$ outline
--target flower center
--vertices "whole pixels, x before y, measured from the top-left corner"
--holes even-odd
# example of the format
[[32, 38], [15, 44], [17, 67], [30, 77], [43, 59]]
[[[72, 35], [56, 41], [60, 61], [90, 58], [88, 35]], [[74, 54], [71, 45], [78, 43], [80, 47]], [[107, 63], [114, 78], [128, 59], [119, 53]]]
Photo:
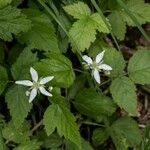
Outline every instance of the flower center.
[[33, 88], [39, 89], [38, 88], [40, 87], [40, 83], [38, 82], [33, 82]]
[[99, 64], [95, 62], [93, 64], [92, 63], [90, 67], [92, 68], [90, 69], [98, 69]]

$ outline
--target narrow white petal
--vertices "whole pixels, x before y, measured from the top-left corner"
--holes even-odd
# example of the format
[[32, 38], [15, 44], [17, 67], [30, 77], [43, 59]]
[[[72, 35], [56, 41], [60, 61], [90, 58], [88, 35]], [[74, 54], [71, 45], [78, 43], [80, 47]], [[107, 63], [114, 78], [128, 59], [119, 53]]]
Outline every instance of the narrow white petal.
[[39, 87], [40, 92], [44, 95], [48, 96], [52, 96], [52, 94], [47, 91], [46, 90], [45, 88], [41, 86], [42, 87]]
[[29, 103], [31, 103], [37, 95], [37, 89], [35, 88], [34, 87], [31, 91], [29, 99]]
[[30, 67], [30, 71], [31, 75], [33, 81], [37, 82], [38, 80], [38, 73], [37, 72], [34, 68]]
[[100, 75], [97, 69], [95, 69], [93, 73], [94, 79], [95, 77], [96, 82], [100, 84]]
[[46, 77], [40, 80], [40, 84], [45, 84], [50, 81], [55, 77], [53, 76], [50, 76]]
[[109, 65], [105, 64], [101, 64], [100, 66], [99, 64], [99, 69], [102, 69], [108, 71], [112, 70], [112, 69]]
[[96, 56], [96, 61], [95, 59], [96, 63], [100, 63], [102, 60], [104, 56], [105, 51], [103, 51]]
[[91, 58], [86, 55], [83, 55], [82, 58], [87, 64], [92, 64], [93, 62]]
[[14, 83], [21, 85], [28, 86], [32, 86], [33, 84], [31, 81], [27, 80], [19, 80], [21, 81], [17, 81]]

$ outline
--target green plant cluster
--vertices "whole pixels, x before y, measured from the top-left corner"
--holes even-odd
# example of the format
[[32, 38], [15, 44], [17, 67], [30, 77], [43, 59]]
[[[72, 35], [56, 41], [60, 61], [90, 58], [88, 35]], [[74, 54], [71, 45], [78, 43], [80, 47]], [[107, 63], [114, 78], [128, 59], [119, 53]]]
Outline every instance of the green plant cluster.
[[[125, 41], [128, 28], [134, 28], [140, 31], [147, 41], [150, 41], [149, 35], [143, 30], [142, 26], [150, 21], [150, 4], [140, 0], [67, 0], [7, 0], [0, 0], [0, 150], [43, 150], [109, 150], [107, 149], [126, 150], [133, 148], [139, 150], [150, 150], [150, 123], [147, 123], [144, 130], [140, 130], [139, 125], [138, 118], [141, 114], [138, 110], [138, 95], [139, 87], [146, 85], [150, 85], [150, 49], [137, 43], [131, 57], [125, 57], [121, 48], [121, 44]], [[33, 67], [38, 73], [40, 77], [54, 76], [54, 79], [45, 86], [53, 86], [52, 97], [47, 97], [38, 93], [37, 97], [30, 104], [26, 95], [27, 87], [15, 84], [15, 81], [22, 80], [31, 80], [29, 68]], [[86, 54], [94, 59], [101, 51], [105, 51], [103, 62], [113, 69], [108, 73], [100, 72], [101, 76], [101, 83], [99, 84], [95, 81], [90, 71], [86, 69], [82, 56]]]

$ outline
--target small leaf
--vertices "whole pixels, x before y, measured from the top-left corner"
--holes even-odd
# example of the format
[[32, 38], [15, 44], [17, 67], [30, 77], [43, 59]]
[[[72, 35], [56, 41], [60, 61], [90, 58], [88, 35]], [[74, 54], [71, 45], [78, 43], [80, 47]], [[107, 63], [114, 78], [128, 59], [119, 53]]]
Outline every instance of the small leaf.
[[[74, 143], [79, 147], [77, 148], [81, 148], [81, 144], [79, 130], [75, 122], [75, 118], [71, 112], [63, 105], [62, 104], [52, 103], [47, 109], [44, 115], [44, 123], [47, 134], [49, 135], [53, 133], [56, 127], [58, 133], [60, 136], [64, 136], [67, 140], [69, 140]], [[59, 101], [62, 101], [62, 99], [59, 99]]]
[[15, 148], [13, 149], [16, 150], [39, 150], [42, 143], [37, 141], [38, 140], [34, 139], [33, 140], [22, 143], [18, 146]]
[[91, 10], [89, 9], [88, 5], [82, 2], [77, 2], [79, 3], [73, 3], [75, 4], [65, 6], [64, 9], [67, 13], [71, 15], [75, 18], [77, 19], [81, 19], [82, 17], [89, 16], [91, 14]]
[[[136, 146], [140, 144], [141, 140], [142, 140], [140, 131], [138, 127], [138, 124], [132, 119], [128, 117], [124, 117], [122, 118], [121, 118], [114, 122], [110, 129], [111, 129], [111, 132], [110, 133], [114, 143], [117, 149], [117, 150], [121, 150], [125, 149], [125, 150], [129, 147]], [[119, 148], [121, 147], [122, 149]]]
[[6, 125], [2, 131], [3, 136], [6, 140], [10, 142], [21, 143], [26, 141], [29, 140], [29, 129], [30, 127], [28, 123], [26, 122], [25, 122], [18, 128], [15, 127], [12, 121], [10, 122]]
[[140, 48], [131, 58], [129, 61], [128, 69], [129, 77], [132, 79], [134, 83], [143, 84], [150, 84], [150, 51], [145, 48]]
[[24, 121], [28, 114], [28, 113], [31, 109], [32, 104], [29, 103], [28, 99], [25, 94], [26, 90], [24, 87], [19, 86], [15, 86], [11, 88], [10, 88], [6, 94], [6, 100], [8, 107], [10, 111], [11, 117], [12, 115], [12, 120], [16, 128], [20, 126]]
[[96, 116], [103, 115], [109, 116], [113, 113], [115, 112], [116, 108], [113, 102], [110, 98], [105, 96], [100, 93], [98, 93], [93, 89], [85, 89], [83, 90], [76, 96], [75, 101], [75, 106], [79, 112], [88, 116], [93, 117], [95, 118]]
[[21, 79], [25, 79], [29, 77], [29, 73], [30, 67], [32, 67], [33, 64], [37, 61], [36, 54], [34, 54], [32, 53], [30, 48], [26, 47], [28, 48], [25, 48], [21, 54], [19, 56], [16, 61], [12, 66], [12, 67], [11, 71], [14, 79], [16, 80]]
[[0, 95], [1, 95], [5, 88], [8, 82], [8, 76], [5, 68], [1, 66], [0, 67]]
[[136, 88], [134, 84], [129, 78], [125, 77], [121, 77], [119, 78], [118, 78], [112, 81], [111, 85], [110, 90], [112, 94], [112, 96], [114, 100], [120, 107], [124, 109], [128, 112], [132, 114], [136, 114], [137, 101], [136, 94]]
[[31, 27], [31, 23], [30, 20], [28, 20], [24, 14], [22, 14], [20, 10], [14, 7], [8, 6], [1, 9], [0, 10], [0, 24], [1, 28], [0, 29], [0, 38], [6, 41], [11, 41], [12, 39], [12, 34], [15, 34], [16, 35], [21, 32], [25, 32]]
[[51, 21], [47, 15], [37, 10], [33, 9], [28, 9], [24, 11], [24, 12], [27, 16], [32, 22], [32, 28], [27, 32], [22, 34], [19, 38], [21, 43], [25, 43], [29, 45], [33, 48], [43, 50], [47, 52], [49, 51], [58, 52], [59, 52], [58, 44], [57, 39], [55, 34], [55, 30]]
[[122, 17], [119, 12], [120, 11], [115, 11], [109, 15], [108, 18], [110, 22], [112, 29], [112, 31], [116, 37], [120, 40], [124, 40], [126, 31], [126, 25], [123, 19], [122, 18]]
[[98, 146], [104, 143], [109, 137], [109, 136], [106, 129], [102, 128], [97, 128], [99, 129], [95, 129], [92, 136], [92, 140], [94, 145], [97, 146]]
[[63, 87], [69, 87], [73, 82], [75, 78], [75, 75], [72, 68], [72, 65], [69, 59], [61, 54], [54, 53], [50, 53], [50, 54], [46, 56], [49, 58], [41, 60], [41, 62], [37, 63], [35, 66], [35, 67], [39, 73], [40, 74], [43, 76], [51, 75], [54, 76], [54, 80], [53, 81], [55, 82], [52, 82], [58, 86]]

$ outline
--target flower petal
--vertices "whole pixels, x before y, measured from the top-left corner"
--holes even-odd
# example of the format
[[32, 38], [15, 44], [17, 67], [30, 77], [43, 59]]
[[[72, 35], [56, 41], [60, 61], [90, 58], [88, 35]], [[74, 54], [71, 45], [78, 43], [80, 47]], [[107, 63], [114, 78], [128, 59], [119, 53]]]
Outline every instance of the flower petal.
[[104, 56], [105, 51], [103, 51], [96, 56], [96, 61], [95, 59], [96, 63], [100, 63], [102, 60]]
[[93, 75], [96, 81], [96, 82], [100, 84], [100, 75], [97, 69], [96, 68], [93, 72]]
[[34, 87], [31, 91], [29, 99], [29, 103], [31, 103], [37, 95], [37, 89], [35, 88]]
[[48, 96], [52, 96], [52, 94], [47, 91], [46, 90], [45, 88], [41, 86], [42, 87], [39, 87], [40, 92], [44, 95]]
[[88, 56], [87, 55], [83, 55], [82, 58], [87, 64], [92, 64], [93, 63], [92, 59]]
[[101, 64], [101, 66], [100, 64], [98, 68], [101, 69], [108, 71], [112, 70], [112, 69], [109, 65], [105, 64]]
[[45, 84], [50, 81], [55, 77], [53, 76], [50, 76], [46, 77], [40, 80], [40, 84]]
[[30, 71], [31, 75], [33, 81], [37, 82], [38, 80], [38, 73], [37, 72], [34, 68], [30, 67]]
[[18, 81], [15, 81], [16, 84], [27, 86], [32, 86], [33, 84], [31, 81], [27, 80], [22, 80]]

